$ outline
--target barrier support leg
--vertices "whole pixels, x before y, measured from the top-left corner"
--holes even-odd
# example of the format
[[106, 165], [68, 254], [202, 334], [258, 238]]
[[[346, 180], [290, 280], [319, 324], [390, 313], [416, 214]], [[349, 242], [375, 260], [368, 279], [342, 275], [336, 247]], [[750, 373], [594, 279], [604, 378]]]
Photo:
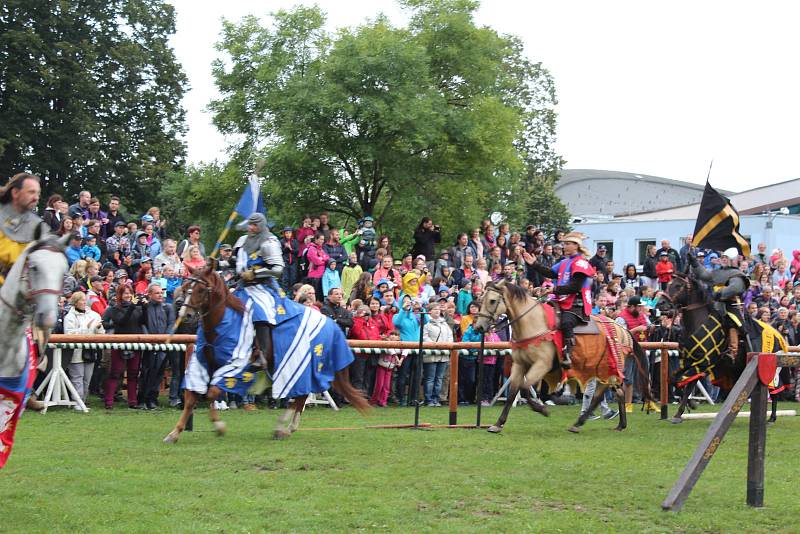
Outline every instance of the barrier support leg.
[[[758, 363], [758, 357], [754, 357], [750, 361], [729, 394], [721, 410], [713, 421], [685, 468], [662, 504], [663, 510], [676, 511], [681, 509], [691, 491], [720, 444], [723, 438], [758, 381], [757, 369]], [[762, 411], [766, 409], [765, 403]]]
[[456, 348], [450, 351], [450, 369], [449, 392], [448, 398], [449, 406], [449, 425], [457, 425], [458, 393], [458, 372], [459, 352]]
[[[185, 355], [185, 367], [184, 372], [188, 367], [190, 358], [193, 353], [194, 349], [194, 344], [190, 343], [191, 344], [187, 344]], [[184, 430], [191, 432], [193, 431], [193, 411], [189, 416], [186, 424]], [[179, 388], [179, 398], [180, 396], [180, 386]]]

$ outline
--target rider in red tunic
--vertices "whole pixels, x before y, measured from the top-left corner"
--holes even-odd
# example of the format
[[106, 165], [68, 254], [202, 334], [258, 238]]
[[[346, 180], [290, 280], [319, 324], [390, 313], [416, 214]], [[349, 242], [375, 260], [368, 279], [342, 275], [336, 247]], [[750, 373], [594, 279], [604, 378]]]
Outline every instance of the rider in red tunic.
[[524, 253], [525, 262], [544, 277], [556, 280], [556, 286], [547, 291], [556, 295], [558, 304], [561, 310], [561, 329], [566, 343], [563, 354], [562, 368], [571, 368], [571, 353], [576, 343], [573, 330], [579, 322], [588, 322], [591, 312], [592, 303], [591, 296], [591, 284], [595, 271], [586, 258], [588, 251], [583, 245], [583, 235], [577, 232], [570, 232], [562, 238], [565, 257], [550, 268], [537, 262], [535, 256], [528, 253]]

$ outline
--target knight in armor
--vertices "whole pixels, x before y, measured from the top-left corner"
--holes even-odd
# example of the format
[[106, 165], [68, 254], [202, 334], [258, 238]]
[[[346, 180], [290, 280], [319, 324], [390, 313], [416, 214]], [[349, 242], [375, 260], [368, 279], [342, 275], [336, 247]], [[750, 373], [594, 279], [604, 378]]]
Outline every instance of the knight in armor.
[[237, 273], [239, 277], [239, 286], [235, 293], [246, 300], [250, 299], [258, 309], [254, 315], [254, 324], [257, 338], [262, 354], [266, 354], [267, 348], [271, 346], [270, 327], [277, 324], [276, 316], [281, 313], [282, 308], [280, 304], [286, 296], [278, 286], [275, 279], [280, 279], [284, 266], [281, 246], [277, 237], [269, 230], [265, 216], [260, 213], [254, 213], [236, 227], [239, 231], [247, 231], [246, 235], [240, 237], [233, 247]]
[[526, 252], [523, 256], [526, 263], [534, 270], [546, 278], [556, 280], [555, 287], [550, 288], [546, 291], [555, 295], [561, 312], [560, 327], [565, 340], [565, 347], [563, 353], [562, 367], [571, 368], [571, 355], [576, 343], [574, 328], [580, 323], [587, 323], [590, 317], [592, 304], [591, 295], [591, 286], [595, 271], [586, 258], [590, 252], [583, 246], [583, 235], [577, 232], [570, 232], [562, 238], [564, 257], [552, 267], [548, 267], [538, 262], [535, 256]]
[[749, 279], [739, 268], [739, 251], [735, 248], [729, 248], [722, 253], [720, 269], [708, 270], [691, 254], [686, 255], [695, 275], [698, 279], [708, 283], [713, 287], [713, 297], [716, 309], [724, 326], [728, 329], [729, 335], [728, 352], [731, 357], [735, 357], [738, 351], [739, 343], [739, 330], [744, 331], [747, 340], [744, 316], [742, 310], [742, 296], [747, 290], [749, 286]]
[[[4, 187], [0, 188], [0, 288], [4, 284], [6, 276], [29, 243], [35, 240], [37, 230], [43, 235], [50, 231], [50, 227], [37, 215], [33, 211], [37, 206], [41, 193], [40, 180], [37, 176], [26, 173], [18, 173]], [[27, 407], [36, 410], [44, 409], [44, 404], [36, 399], [34, 394], [27, 396]]]
[[19, 173], [12, 178], [5, 187], [0, 188], [0, 288], [4, 284], [5, 277], [19, 256], [29, 243], [33, 241], [38, 227], [42, 233], [50, 232], [49, 226], [44, 223], [41, 218], [32, 211], [38, 203], [41, 191], [40, 180], [37, 176], [25, 173]]

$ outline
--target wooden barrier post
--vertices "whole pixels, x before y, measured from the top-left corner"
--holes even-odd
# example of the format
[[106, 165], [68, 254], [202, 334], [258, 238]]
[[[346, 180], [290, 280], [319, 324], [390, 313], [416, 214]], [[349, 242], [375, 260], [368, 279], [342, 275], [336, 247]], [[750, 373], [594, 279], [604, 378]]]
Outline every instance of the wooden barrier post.
[[763, 507], [764, 494], [765, 454], [767, 418], [766, 414], [768, 402], [768, 387], [758, 380], [751, 394], [751, 413], [749, 427], [748, 459], [747, 474], [746, 497], [747, 504], [754, 507]]
[[458, 395], [458, 383], [459, 349], [452, 349], [450, 352], [450, 369], [449, 392], [448, 398], [449, 410], [449, 425], [457, 425]]
[[661, 405], [660, 409], [662, 421], [668, 419], [669, 401], [669, 351], [665, 348], [661, 348], [660, 379], [660, 401]]

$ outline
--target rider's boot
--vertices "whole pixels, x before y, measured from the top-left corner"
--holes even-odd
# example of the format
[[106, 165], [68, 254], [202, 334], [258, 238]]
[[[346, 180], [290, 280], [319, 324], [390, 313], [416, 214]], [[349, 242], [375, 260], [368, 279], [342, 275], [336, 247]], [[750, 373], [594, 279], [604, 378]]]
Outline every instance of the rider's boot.
[[576, 340], [574, 336], [566, 339], [566, 343], [563, 352], [563, 358], [561, 362], [561, 367], [565, 369], [571, 369], [572, 365], [571, 357], [571, 353], [576, 345]]
[[271, 328], [267, 323], [257, 322], [255, 325], [256, 340], [258, 345], [258, 350], [254, 352], [254, 357], [251, 363], [252, 367], [269, 371], [267, 357], [272, 345], [271, 332]]
[[739, 337], [737, 328], [730, 328], [729, 331], [728, 356], [732, 359], [735, 359], [738, 353], [739, 341]]

